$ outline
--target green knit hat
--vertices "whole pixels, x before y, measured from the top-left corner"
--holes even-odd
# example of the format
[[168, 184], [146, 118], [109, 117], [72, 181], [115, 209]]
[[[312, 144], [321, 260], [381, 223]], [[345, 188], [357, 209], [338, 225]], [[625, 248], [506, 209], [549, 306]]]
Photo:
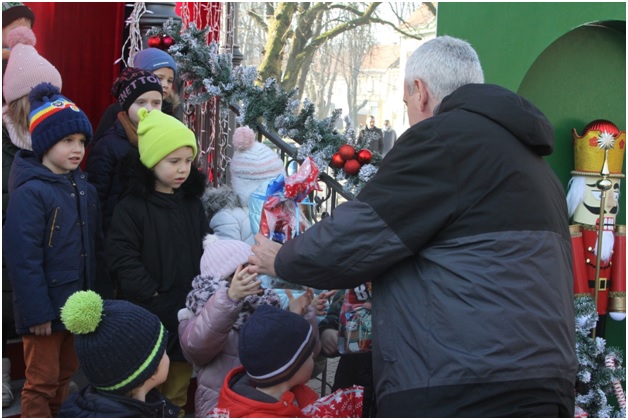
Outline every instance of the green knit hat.
[[177, 119], [158, 110], [153, 110], [149, 113], [144, 107], [138, 111], [139, 121], [137, 133], [138, 135], [138, 147], [140, 155], [140, 159], [144, 166], [151, 169], [165, 157], [174, 151], [182, 147], [187, 146], [192, 147], [194, 152], [194, 158], [197, 154], [197, 145], [195, 136], [193, 132]]

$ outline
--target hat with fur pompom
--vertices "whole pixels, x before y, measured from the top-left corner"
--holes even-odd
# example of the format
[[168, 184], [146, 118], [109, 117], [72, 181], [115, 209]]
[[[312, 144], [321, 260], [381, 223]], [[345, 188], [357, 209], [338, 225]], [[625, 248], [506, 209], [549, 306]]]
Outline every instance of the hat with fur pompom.
[[156, 372], [166, 350], [167, 332], [156, 315], [139, 306], [123, 300], [104, 300], [94, 291], [79, 291], [70, 296], [61, 310], [61, 320], [74, 337], [75, 350], [83, 371], [90, 383], [98, 390], [123, 395], [145, 383]]
[[208, 234], [203, 241], [204, 251], [200, 263], [201, 275], [215, 278], [226, 279], [233, 274], [239, 265], [247, 263], [249, 255], [253, 255], [250, 245], [242, 241], [229, 239], [220, 239], [214, 235]]
[[86, 136], [86, 145], [92, 137], [92, 127], [86, 115], [70, 100], [62, 95], [56, 87], [49, 83], [41, 83], [33, 88], [28, 97], [31, 109], [29, 117], [31, 139], [33, 152], [40, 158], [59, 141], [72, 134], [82, 133]]
[[9, 32], [7, 36], [7, 42], [10, 49], [10, 53], [6, 68], [3, 77], [3, 94], [6, 102], [10, 103], [17, 99], [27, 95], [36, 86], [41, 83], [46, 82], [51, 84], [61, 90], [62, 86], [62, 81], [60, 73], [53, 65], [40, 55], [34, 47], [36, 43], [36, 37], [32, 30], [26, 27], [17, 27]]
[[285, 175], [285, 171], [283, 163], [277, 154], [265, 145], [255, 140], [255, 132], [247, 126], [243, 126], [236, 129], [233, 134], [233, 141], [234, 153], [230, 163], [231, 183], [243, 206], [247, 207], [250, 194], [263, 184], [274, 179], [280, 174]]

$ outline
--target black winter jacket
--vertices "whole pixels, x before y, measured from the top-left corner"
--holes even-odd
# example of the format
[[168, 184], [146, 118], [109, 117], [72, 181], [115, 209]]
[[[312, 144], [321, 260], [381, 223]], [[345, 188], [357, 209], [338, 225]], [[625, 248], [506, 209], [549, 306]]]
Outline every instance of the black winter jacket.
[[119, 297], [137, 304], [156, 314], [169, 332], [168, 354], [173, 361], [184, 361], [178, 342], [178, 326], [177, 311], [183, 307], [193, 279], [200, 273], [200, 260], [203, 250], [202, 240], [209, 231], [208, 222], [200, 198], [205, 188], [205, 176], [194, 167], [186, 182], [172, 195], [154, 191], [154, 174], [140, 163], [136, 154], [131, 171], [126, 177], [130, 180], [124, 196], [117, 204], [107, 236], [107, 259], [111, 273], [118, 287]]
[[146, 402], [144, 402], [127, 397], [96, 390], [93, 386], [89, 385], [79, 392], [71, 394], [62, 405], [57, 416], [61, 418], [171, 418], [178, 417], [179, 408], [154, 389], [146, 395]]
[[[373, 367], [379, 408], [391, 398], [406, 394], [403, 404], [412, 407], [414, 417], [500, 416], [494, 411], [484, 410], [487, 401], [499, 401], [496, 393], [508, 382], [532, 381], [538, 388], [531, 404], [544, 402], [539, 395], [566, 396], [573, 416], [573, 386], [578, 365], [575, 349], [571, 247], [564, 189], [543, 157], [553, 151], [553, 128], [543, 114], [524, 98], [495, 85], [465, 85], [444, 99], [434, 116], [409, 128], [383, 160], [378, 172], [354, 200], [338, 206], [330, 217], [322, 220], [304, 233], [283, 245], [274, 263], [278, 277], [319, 289], [349, 288], [373, 277]], [[459, 387], [485, 385], [480, 397], [468, 394]], [[522, 399], [530, 396], [524, 391], [517, 393]], [[563, 397], [551, 397], [552, 404]]]

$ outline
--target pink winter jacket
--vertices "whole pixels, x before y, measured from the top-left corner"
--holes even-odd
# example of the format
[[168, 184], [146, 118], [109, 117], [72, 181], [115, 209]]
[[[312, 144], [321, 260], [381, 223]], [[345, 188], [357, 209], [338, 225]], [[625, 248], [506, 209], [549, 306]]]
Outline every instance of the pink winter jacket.
[[[179, 335], [181, 347], [184, 355], [189, 362], [193, 364], [197, 375], [197, 389], [195, 395], [195, 417], [206, 417], [217, 404], [220, 390], [229, 371], [240, 365], [237, 349], [238, 345], [239, 332], [232, 329], [242, 307], [242, 303], [234, 304], [227, 296], [227, 287], [222, 287], [207, 301], [198, 316], [186, 308], [179, 310]], [[320, 342], [318, 338], [318, 332], [317, 321], [314, 309], [310, 305], [305, 317], [312, 325], [317, 338], [317, 342], [314, 353], [316, 357], [320, 351]]]

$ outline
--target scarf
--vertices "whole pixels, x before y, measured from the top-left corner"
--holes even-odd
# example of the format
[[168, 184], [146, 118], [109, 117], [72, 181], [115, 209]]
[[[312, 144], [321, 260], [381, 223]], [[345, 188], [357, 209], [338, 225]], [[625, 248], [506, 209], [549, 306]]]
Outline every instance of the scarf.
[[8, 112], [8, 105], [4, 105], [2, 109], [2, 120], [5, 127], [9, 135], [11, 141], [14, 145], [20, 149], [32, 151], [32, 144], [30, 132], [19, 129], [14, 123]]
[[118, 113], [117, 117], [120, 121], [129, 141], [134, 147], [138, 148], [138, 142], [137, 127], [130, 119], [128, 115], [124, 110]]
[[[203, 307], [211, 297], [222, 287], [228, 288], [229, 284], [227, 280], [204, 275], [197, 275], [192, 282], [192, 289], [188, 294], [186, 301], [186, 307], [196, 315], [199, 315]], [[281, 306], [280, 299], [276, 292], [272, 289], [264, 289], [263, 295], [249, 295], [242, 300], [242, 307], [237, 319], [232, 327], [234, 330], [238, 330], [256, 309], [261, 305], [269, 305], [279, 307]]]

